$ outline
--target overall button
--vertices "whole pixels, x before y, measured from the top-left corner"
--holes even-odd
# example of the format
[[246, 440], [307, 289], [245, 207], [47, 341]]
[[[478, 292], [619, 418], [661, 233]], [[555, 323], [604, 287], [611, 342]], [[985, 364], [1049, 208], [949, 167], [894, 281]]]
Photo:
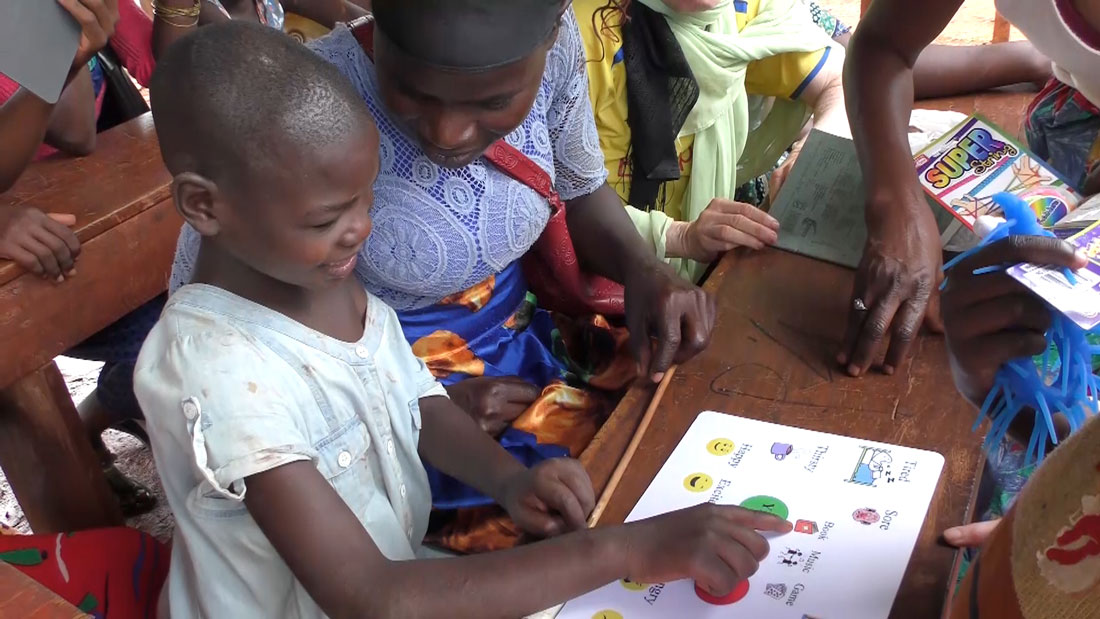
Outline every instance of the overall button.
[[362, 359], [366, 359], [369, 355], [367, 348], [361, 345], [355, 347], [355, 354]]
[[400, 493], [403, 499], [404, 498], [405, 498], [407, 494], [407, 489], [404, 483], [400, 487]]
[[337, 460], [338, 465], [342, 468], [347, 468], [351, 464], [352, 458], [351, 453], [345, 450], [339, 453]]
[[395, 451], [395, 446], [393, 441], [391, 437], [390, 439], [387, 440], [387, 449], [390, 455], [394, 455]]
[[183, 402], [182, 407], [185, 417], [189, 420], [193, 420], [199, 415], [199, 407], [193, 398], [189, 398]]

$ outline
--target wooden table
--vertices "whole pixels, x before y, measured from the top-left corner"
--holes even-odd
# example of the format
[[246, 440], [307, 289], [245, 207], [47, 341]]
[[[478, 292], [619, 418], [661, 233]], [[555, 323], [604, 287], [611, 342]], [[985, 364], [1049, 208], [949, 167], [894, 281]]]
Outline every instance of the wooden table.
[[[619, 460], [626, 451], [632, 435], [637, 427], [655, 392], [654, 385], [642, 384], [630, 389], [580, 458], [591, 478], [597, 493], [601, 493], [608, 483]], [[917, 108], [960, 112], [968, 115], [976, 111], [980, 112], [997, 125], [1014, 135], [1021, 134], [1023, 117], [1028, 105], [1034, 97], [1034, 93], [1012, 89], [1003, 89], [996, 91], [978, 94], [919, 101], [913, 106]]]
[[170, 199], [169, 177], [162, 163], [150, 114], [99, 135], [96, 153], [80, 160], [63, 158], [34, 163], [13, 189], [0, 197], [0, 209], [26, 204], [43, 210], [77, 215], [76, 233], [83, 246], [76, 264], [77, 275], [60, 285], [42, 280], [10, 262], [0, 260], [0, 339], [4, 350], [0, 362], [0, 463], [34, 532], [54, 532], [122, 523], [117, 502], [110, 493], [54, 358], [165, 290], [181, 222]]
[[711, 344], [701, 355], [680, 367], [657, 408], [652, 421], [600, 520], [600, 524], [621, 523], [700, 411], [715, 410], [776, 423], [937, 451], [946, 457], [946, 465], [895, 605], [894, 617], [939, 617], [956, 554], [936, 541], [943, 528], [968, 521], [973, 503], [982, 456], [979, 437], [970, 431], [975, 412], [954, 391], [941, 337], [921, 337], [914, 345], [914, 355], [892, 378], [875, 372], [857, 380], [840, 373], [833, 358], [843, 332], [852, 277], [850, 270], [776, 250], [766, 250], [756, 253], [732, 253], [720, 262], [705, 287], [719, 299], [719, 313]]
[[7, 563], [0, 562], [0, 617], [17, 617], [21, 619], [85, 619], [89, 616], [37, 582]]

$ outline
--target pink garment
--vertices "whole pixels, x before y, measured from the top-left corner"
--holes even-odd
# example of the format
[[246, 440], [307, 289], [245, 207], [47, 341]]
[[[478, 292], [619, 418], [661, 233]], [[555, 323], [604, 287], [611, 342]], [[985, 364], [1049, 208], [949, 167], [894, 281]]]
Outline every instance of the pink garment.
[[[121, 0], [118, 5], [119, 17], [114, 36], [108, 42], [117, 55], [121, 63], [140, 85], [147, 87], [155, 67], [155, 60], [152, 53], [152, 21], [133, 0]], [[0, 72], [0, 106], [12, 97], [21, 86]], [[34, 159], [36, 161], [57, 153], [57, 149], [43, 142], [39, 147]], [[102, 89], [95, 99], [95, 119], [99, 117], [105, 93]]]
[[121, 63], [140, 85], [148, 87], [155, 65], [152, 49], [152, 39], [153, 25], [152, 21], [133, 0], [119, 0], [119, 19], [114, 36], [110, 40], [110, 46], [118, 56]]

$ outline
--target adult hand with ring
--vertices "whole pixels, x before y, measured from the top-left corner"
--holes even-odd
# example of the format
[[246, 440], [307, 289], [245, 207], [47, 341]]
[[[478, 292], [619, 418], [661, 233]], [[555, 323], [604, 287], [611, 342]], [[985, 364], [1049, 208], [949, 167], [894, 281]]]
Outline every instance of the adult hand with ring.
[[860, 376], [878, 361], [883, 345], [889, 340], [883, 363], [883, 372], [891, 375], [906, 357], [923, 321], [934, 331], [943, 331], [939, 316], [938, 284], [942, 279], [941, 267], [942, 261], [939, 233], [935, 220], [918, 189], [918, 193], [909, 199], [910, 205], [898, 205], [895, 210], [867, 209], [868, 237], [863, 256], [855, 277], [847, 326], [837, 360], [851, 376]]

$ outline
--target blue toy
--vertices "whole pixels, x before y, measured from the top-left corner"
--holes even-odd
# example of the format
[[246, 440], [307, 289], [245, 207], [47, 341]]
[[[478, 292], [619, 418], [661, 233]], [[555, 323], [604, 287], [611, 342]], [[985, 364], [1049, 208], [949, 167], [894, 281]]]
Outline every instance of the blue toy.
[[[1093, 346], [1087, 339], [1089, 333], [1054, 308], [1052, 328], [1046, 334], [1047, 348], [1045, 353], [1036, 357], [1015, 359], [1005, 364], [999, 371], [974, 426], [975, 432], [984, 418], [988, 417], [992, 424], [983, 446], [988, 450], [1002, 441], [1010, 425], [1017, 416], [1032, 411], [1037, 419], [1027, 448], [1025, 465], [1043, 460], [1048, 442], [1057, 443], [1052, 414], [1060, 412], [1067, 418], [1072, 432], [1078, 430], [1089, 417], [1100, 412], [1100, 378], [1093, 373], [1093, 358], [1100, 354], [1100, 346]], [[1033, 211], [1026, 202], [1013, 194], [999, 193], [992, 197], [1006, 219], [983, 238], [980, 246], [963, 253], [943, 266], [947, 270], [982, 247], [1012, 235], [1030, 235], [1055, 236], [1039, 224]], [[1002, 270], [999, 265], [976, 270], [975, 274]], [[1076, 279], [1067, 268], [1063, 272], [1072, 285]]]

